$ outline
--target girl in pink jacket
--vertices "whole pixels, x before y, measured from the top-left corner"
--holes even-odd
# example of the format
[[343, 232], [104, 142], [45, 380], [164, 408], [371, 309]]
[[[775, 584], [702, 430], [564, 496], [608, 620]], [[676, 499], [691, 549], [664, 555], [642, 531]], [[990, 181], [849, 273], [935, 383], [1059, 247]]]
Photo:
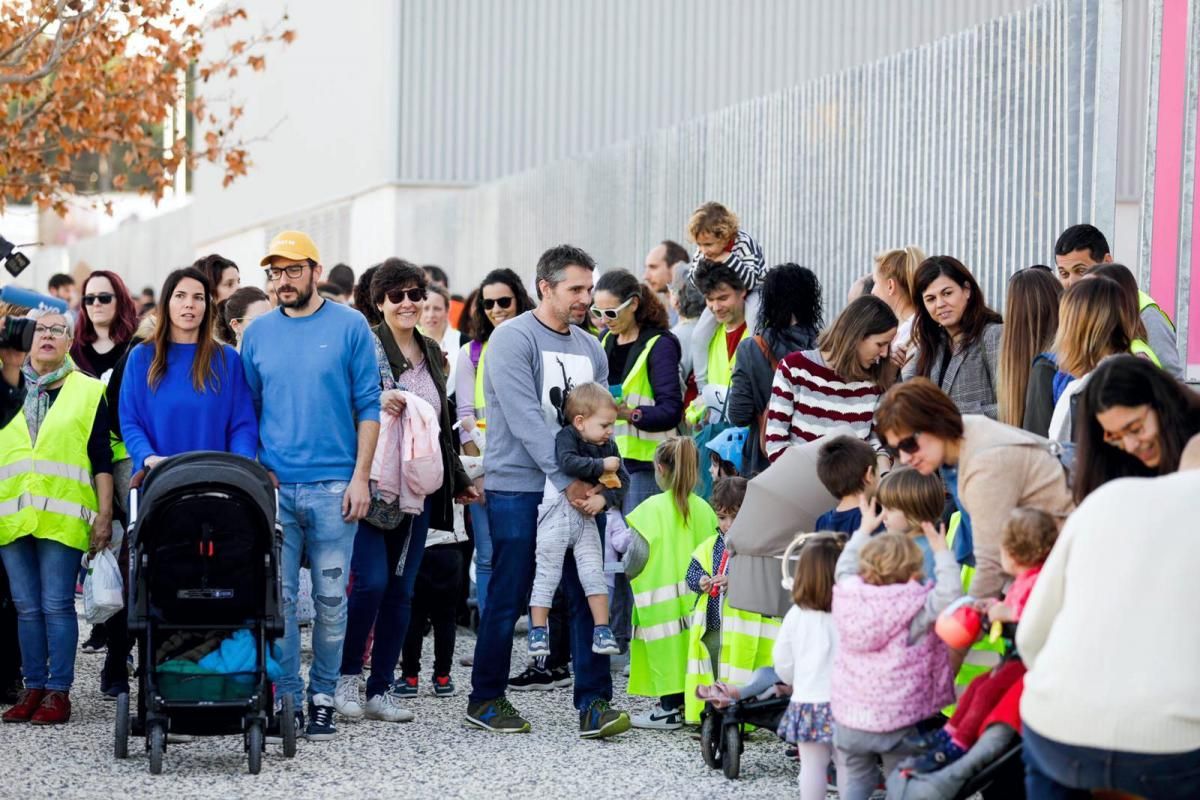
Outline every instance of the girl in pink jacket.
[[831, 705], [835, 722], [834, 745], [838, 759], [838, 790], [842, 800], [867, 800], [879, 783], [878, 762], [881, 757], [887, 775], [908, 752], [902, 741], [917, 730], [914, 725], [955, 700], [948, 647], [932, 631], [938, 614], [962, 595], [958, 564], [947, 548], [944, 533], [925, 522], [922, 527], [935, 556], [936, 584], [923, 584], [923, 554], [914, 541], [903, 534], [871, 535], [882, 519], [873, 501], [862, 501], [862, 523], [837, 562], [832, 612], [839, 643], [831, 682]]

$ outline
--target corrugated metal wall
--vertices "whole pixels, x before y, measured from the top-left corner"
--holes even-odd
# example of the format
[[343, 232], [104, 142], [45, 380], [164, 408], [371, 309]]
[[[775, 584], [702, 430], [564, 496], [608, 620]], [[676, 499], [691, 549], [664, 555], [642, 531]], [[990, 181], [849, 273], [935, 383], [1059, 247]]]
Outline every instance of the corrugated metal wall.
[[748, 102], [604, 150], [588, 158], [563, 161], [398, 213], [398, 241], [411, 244], [407, 252], [454, 266], [461, 286], [494, 266], [511, 266], [526, 275], [548, 245], [568, 240], [589, 250], [604, 267], [639, 267], [648, 248], [664, 237], [681, 238], [688, 213], [703, 200], [718, 199], [734, 209], [765, 249], [768, 262], [797, 261], [819, 272], [832, 304], [839, 305], [850, 283], [869, 269], [874, 251], [914, 242], [930, 252], [956, 253], [976, 272], [990, 300], [999, 305], [1006, 277], [1015, 269], [1049, 259], [1054, 239], [1065, 225], [1085, 219], [1112, 229], [1116, 140], [1115, 109], [1121, 17], [1121, 0], [1053, 0], [902, 54]]
[[[551, 161], [581, 155], [751, 98], [775, 92], [917, 47], [1006, 13], [1030, 7], [1032, 0], [759, 0], [733, 3], [719, 0], [402, 0], [399, 25], [400, 103], [398, 179], [407, 182], [481, 182], [541, 166]], [[1145, 99], [1146, 5], [1143, 0], [1125, 2], [1126, 41], [1123, 66], [1119, 197], [1140, 197]]]

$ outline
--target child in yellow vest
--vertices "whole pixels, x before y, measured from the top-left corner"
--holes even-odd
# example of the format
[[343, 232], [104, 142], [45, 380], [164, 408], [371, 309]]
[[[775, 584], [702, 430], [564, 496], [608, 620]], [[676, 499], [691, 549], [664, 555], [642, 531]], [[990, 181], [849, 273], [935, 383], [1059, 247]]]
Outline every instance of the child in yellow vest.
[[717, 527], [717, 519], [710, 506], [693, 493], [699, 478], [699, 456], [691, 438], [675, 437], [660, 444], [654, 455], [655, 476], [662, 493], [647, 499], [625, 517], [633, 537], [624, 561], [634, 596], [633, 635], [630, 645], [630, 674], [628, 694], [660, 698], [650, 711], [632, 718], [635, 727], [669, 730], [681, 727], [688, 643], [688, 626], [695, 599], [685, 581], [691, 553]]

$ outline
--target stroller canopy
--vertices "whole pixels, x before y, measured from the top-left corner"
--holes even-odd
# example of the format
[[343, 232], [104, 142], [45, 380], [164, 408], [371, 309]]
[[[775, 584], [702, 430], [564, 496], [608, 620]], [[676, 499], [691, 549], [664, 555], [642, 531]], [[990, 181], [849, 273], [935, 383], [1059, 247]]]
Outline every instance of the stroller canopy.
[[262, 511], [265, 519], [274, 524], [276, 513], [274, 486], [266, 469], [259, 463], [235, 454], [212, 451], [198, 451], [170, 457], [150, 471], [142, 486], [140, 501], [143, 516], [153, 508], [156, 501], [161, 501], [181, 490], [194, 489], [201, 485], [213, 488], [222, 487], [244, 494]]

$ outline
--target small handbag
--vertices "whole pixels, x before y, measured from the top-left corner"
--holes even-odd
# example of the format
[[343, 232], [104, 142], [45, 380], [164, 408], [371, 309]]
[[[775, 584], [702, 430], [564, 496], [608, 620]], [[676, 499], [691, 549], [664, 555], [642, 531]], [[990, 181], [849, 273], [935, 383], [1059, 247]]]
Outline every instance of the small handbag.
[[384, 500], [380, 492], [373, 487], [369, 508], [364, 520], [371, 525], [382, 530], [394, 530], [399, 527], [403, 520], [405, 515], [400, 508], [398, 496], [390, 501]]

